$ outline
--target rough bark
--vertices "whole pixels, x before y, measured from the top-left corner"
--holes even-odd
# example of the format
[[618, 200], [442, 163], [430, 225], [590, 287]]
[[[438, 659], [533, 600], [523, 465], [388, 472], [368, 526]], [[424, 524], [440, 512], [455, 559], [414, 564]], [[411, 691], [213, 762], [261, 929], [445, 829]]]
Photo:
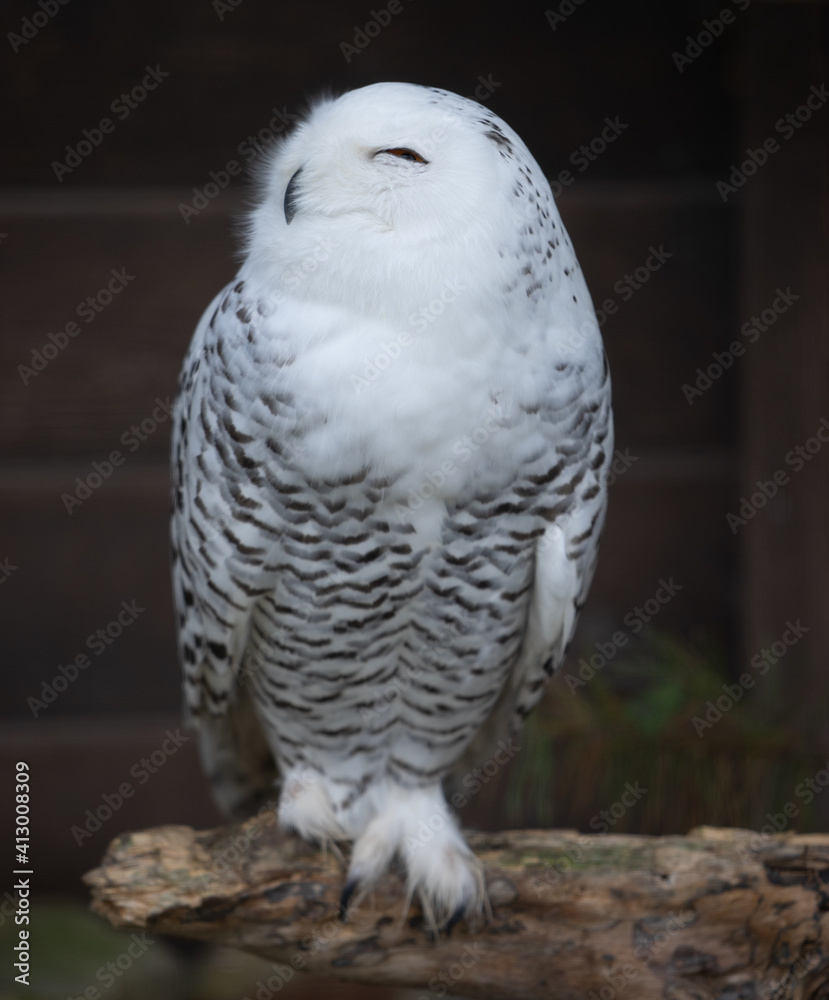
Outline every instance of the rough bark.
[[272, 989], [299, 969], [353, 981], [422, 988], [430, 997], [454, 993], [491, 1000], [514, 998], [649, 998], [743, 1000], [829, 997], [829, 834], [768, 836], [741, 830], [698, 828], [685, 837], [587, 836], [570, 831], [522, 831], [469, 835], [469, 842], [485, 866], [493, 919], [473, 932], [464, 923], [432, 942], [415, 903], [403, 918], [404, 894], [400, 878], [393, 872], [341, 923], [337, 914], [344, 873], [337, 859], [278, 833], [269, 818], [200, 833], [180, 825], [124, 834], [112, 843], [100, 867], [86, 875], [95, 910], [115, 924], [237, 947], [273, 961]]

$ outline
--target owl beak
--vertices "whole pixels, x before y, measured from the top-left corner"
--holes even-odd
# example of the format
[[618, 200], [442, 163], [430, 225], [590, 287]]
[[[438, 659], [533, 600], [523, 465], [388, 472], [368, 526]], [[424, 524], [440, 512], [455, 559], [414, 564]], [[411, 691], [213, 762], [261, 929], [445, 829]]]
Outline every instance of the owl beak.
[[297, 201], [298, 199], [298, 186], [297, 181], [303, 169], [301, 166], [293, 175], [286, 188], [283, 205], [285, 219], [287, 224], [291, 223], [298, 209]]

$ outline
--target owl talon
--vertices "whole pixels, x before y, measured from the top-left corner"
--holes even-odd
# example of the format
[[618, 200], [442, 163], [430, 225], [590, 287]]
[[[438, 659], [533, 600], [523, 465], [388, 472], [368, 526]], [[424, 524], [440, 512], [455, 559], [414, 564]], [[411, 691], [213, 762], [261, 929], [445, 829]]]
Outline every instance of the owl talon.
[[427, 926], [425, 933], [426, 941], [430, 943], [436, 943], [440, 941], [442, 934], [448, 939], [451, 935], [453, 928], [464, 918], [467, 908], [467, 903], [463, 903], [457, 906], [457, 907], [446, 921], [440, 926], [436, 926], [432, 921], [434, 919], [430, 912], [426, 914]]
[[346, 883], [341, 893], [339, 905], [339, 918], [341, 922], [347, 922], [347, 913], [349, 904], [359, 884], [359, 880], [353, 879]]
[[451, 931], [464, 916], [466, 909], [466, 904], [460, 904], [446, 922], [443, 928], [448, 938], [451, 934]]

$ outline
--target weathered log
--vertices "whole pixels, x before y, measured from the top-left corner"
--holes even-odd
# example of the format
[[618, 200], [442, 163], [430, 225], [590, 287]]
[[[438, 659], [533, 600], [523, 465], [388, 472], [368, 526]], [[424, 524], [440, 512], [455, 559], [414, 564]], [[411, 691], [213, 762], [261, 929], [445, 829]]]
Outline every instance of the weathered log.
[[485, 866], [493, 919], [475, 931], [462, 924], [432, 942], [415, 903], [403, 917], [404, 893], [400, 877], [393, 872], [342, 923], [337, 912], [344, 874], [338, 859], [278, 833], [270, 817], [202, 833], [176, 825], [121, 835], [111, 845], [100, 866], [85, 877], [92, 891], [94, 909], [114, 924], [236, 947], [273, 961], [272, 989], [300, 969], [359, 982], [424, 988], [432, 996], [454, 993], [483, 998], [612, 998], [623, 992], [632, 1000], [656, 998], [739, 1000], [829, 997], [829, 834], [767, 836], [742, 830], [698, 828], [686, 836], [581, 835], [572, 831], [521, 831], [469, 835], [469, 842]]

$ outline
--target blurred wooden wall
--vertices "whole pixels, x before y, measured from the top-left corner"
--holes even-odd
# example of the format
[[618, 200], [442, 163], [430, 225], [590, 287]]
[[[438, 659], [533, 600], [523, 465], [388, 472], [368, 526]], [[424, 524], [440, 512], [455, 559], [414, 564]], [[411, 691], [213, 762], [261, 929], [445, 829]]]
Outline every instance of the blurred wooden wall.
[[793, 4], [778, 16], [758, 19], [747, 34], [741, 54], [742, 146], [754, 149], [770, 135], [781, 146], [746, 187], [743, 205], [741, 307], [745, 313], [770, 300], [770, 288], [789, 288], [796, 297], [781, 329], [771, 329], [748, 355], [741, 385], [741, 496], [756, 496], [777, 472], [788, 480], [746, 526], [741, 554], [743, 650], [748, 657], [777, 640], [797, 621], [809, 630], [801, 645], [764, 679], [763, 699], [829, 754], [829, 372], [829, 26], [825, 4]]

